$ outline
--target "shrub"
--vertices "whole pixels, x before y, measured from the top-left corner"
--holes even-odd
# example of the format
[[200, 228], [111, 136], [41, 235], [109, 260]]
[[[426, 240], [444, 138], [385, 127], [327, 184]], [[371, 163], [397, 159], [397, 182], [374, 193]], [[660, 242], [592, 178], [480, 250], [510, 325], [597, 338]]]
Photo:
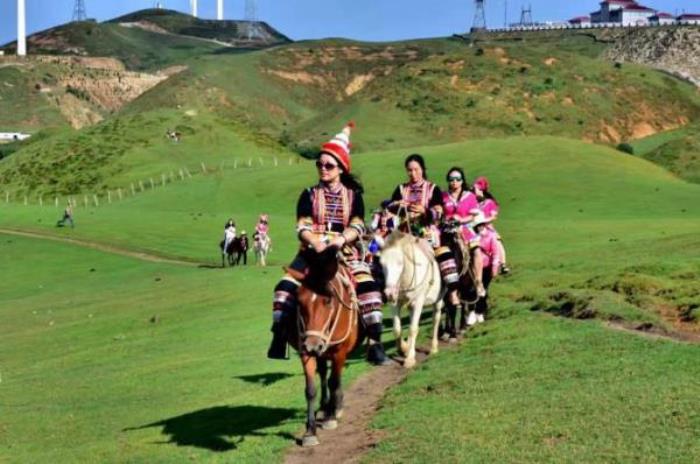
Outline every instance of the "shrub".
[[621, 143], [617, 146], [617, 150], [632, 155], [634, 155], [634, 148], [631, 144], [624, 142], [626, 143]]

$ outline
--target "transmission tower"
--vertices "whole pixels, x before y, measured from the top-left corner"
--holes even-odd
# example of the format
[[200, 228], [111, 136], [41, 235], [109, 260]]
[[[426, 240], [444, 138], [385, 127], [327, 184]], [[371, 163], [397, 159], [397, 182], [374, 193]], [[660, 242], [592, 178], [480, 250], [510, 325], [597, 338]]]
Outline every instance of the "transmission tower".
[[257, 16], [257, 0], [245, 0], [245, 19], [248, 23], [248, 40], [252, 40], [256, 38], [260, 38], [262, 35], [262, 31]]
[[523, 6], [521, 9], [521, 13], [520, 24], [522, 26], [533, 26], [534, 22], [532, 18], [532, 9], [530, 4], [527, 9]]
[[485, 11], [484, 6], [485, 0], [475, 0], [475, 10], [472, 28], [471, 27], [471, 31], [481, 31], [486, 30], [486, 24]]
[[84, 21], [87, 19], [87, 15], [84, 0], [75, 0], [72, 21]]

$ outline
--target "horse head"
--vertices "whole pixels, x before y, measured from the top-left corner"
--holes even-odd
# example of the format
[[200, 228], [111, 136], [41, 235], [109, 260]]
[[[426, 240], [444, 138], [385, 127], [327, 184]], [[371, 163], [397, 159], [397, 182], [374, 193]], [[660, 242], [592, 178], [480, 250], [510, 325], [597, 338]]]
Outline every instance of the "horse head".
[[[302, 255], [307, 264], [307, 271], [301, 278], [302, 285], [298, 292], [299, 314], [303, 329], [301, 336], [301, 347], [305, 352], [321, 356], [328, 349], [335, 327], [332, 321], [339, 316], [342, 303], [337, 299], [341, 296], [332, 290], [331, 281], [337, 276], [339, 265], [337, 255], [338, 251], [337, 247], [330, 247], [319, 254], [312, 249], [305, 250]], [[344, 303], [349, 305], [349, 301]]]
[[398, 300], [400, 279], [405, 266], [405, 257], [404, 244], [411, 239], [410, 235], [394, 230], [387, 238], [383, 247], [380, 260], [385, 278], [385, 293], [389, 301], [395, 304]]

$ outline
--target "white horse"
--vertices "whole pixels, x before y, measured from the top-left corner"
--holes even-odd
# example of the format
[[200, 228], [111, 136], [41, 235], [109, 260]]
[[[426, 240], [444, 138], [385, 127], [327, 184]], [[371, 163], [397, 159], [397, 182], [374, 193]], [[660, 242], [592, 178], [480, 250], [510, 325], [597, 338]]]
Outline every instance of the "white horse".
[[271, 250], [271, 241], [268, 235], [266, 234], [264, 235], [258, 235], [255, 240], [254, 246], [254, 250], [256, 258], [256, 265], [266, 266], [266, 258], [268, 254]]
[[[387, 237], [385, 245], [381, 252], [381, 262], [385, 277], [385, 292], [393, 311], [393, 332], [397, 342], [397, 347], [405, 356], [404, 367], [410, 368], [415, 365], [415, 348], [423, 306], [433, 306], [433, 334], [430, 354], [438, 353], [438, 330], [443, 304], [443, 296], [439, 266], [434, 257], [432, 250], [427, 242], [420, 243], [418, 238], [395, 230]], [[410, 306], [410, 325], [408, 339], [404, 341], [401, 334], [401, 309], [406, 306]]]

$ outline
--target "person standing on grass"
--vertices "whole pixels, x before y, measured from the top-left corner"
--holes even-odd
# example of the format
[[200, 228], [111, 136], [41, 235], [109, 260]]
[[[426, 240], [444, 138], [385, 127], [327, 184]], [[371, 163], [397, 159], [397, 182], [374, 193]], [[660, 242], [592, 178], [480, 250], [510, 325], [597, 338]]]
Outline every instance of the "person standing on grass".
[[486, 290], [483, 295], [471, 295], [470, 298], [478, 297], [475, 303], [470, 306], [470, 312], [467, 319], [467, 325], [472, 326], [478, 323], [483, 323], [488, 312], [488, 288], [493, 279], [498, 275], [502, 264], [502, 258], [497, 234], [490, 226], [490, 221], [480, 212], [474, 219], [472, 223], [479, 240], [479, 247], [482, 257], [482, 265], [483, 287]]
[[500, 208], [498, 203], [489, 190], [490, 186], [488, 179], [482, 176], [477, 178], [473, 185], [473, 190], [479, 201], [480, 210], [484, 215], [488, 222], [488, 228], [495, 234], [500, 252], [502, 266], [500, 270], [501, 274], [508, 274], [510, 271], [506, 263], [506, 252], [500, 235], [493, 226], [493, 222], [497, 219]]
[[57, 227], [61, 227], [65, 226], [65, 223], [69, 221], [71, 228], [74, 228], [73, 210], [72, 206], [70, 202], [68, 202], [64, 211], [62, 219], [57, 222]]
[[[330, 141], [322, 146], [316, 165], [319, 180], [318, 184], [302, 191], [297, 204], [297, 232], [301, 248], [290, 265], [290, 269], [303, 273], [308, 267], [301, 251], [312, 247], [319, 254], [331, 246], [337, 248], [348, 264], [353, 277], [361, 323], [369, 339], [367, 361], [375, 365], [385, 365], [391, 363], [385, 353], [381, 340], [383, 315], [381, 311], [382, 301], [381, 292], [354, 243], [365, 234], [363, 187], [351, 173], [350, 142], [349, 138], [354, 124], [350, 123]], [[273, 339], [267, 354], [270, 359], [287, 359], [287, 330], [291, 330], [297, 310], [297, 292], [301, 283], [287, 273], [274, 289], [273, 310]]]
[[247, 235], [245, 230], [243, 230], [239, 238], [239, 246], [238, 255], [236, 259], [236, 264], [240, 264], [241, 257], [243, 260], [243, 264], [247, 266], [247, 254], [249, 243]]
[[222, 249], [222, 253], [225, 257], [227, 254], [228, 248], [232, 242], [236, 239], [236, 228], [235, 223], [233, 219], [229, 219], [225, 225], [223, 242]]

